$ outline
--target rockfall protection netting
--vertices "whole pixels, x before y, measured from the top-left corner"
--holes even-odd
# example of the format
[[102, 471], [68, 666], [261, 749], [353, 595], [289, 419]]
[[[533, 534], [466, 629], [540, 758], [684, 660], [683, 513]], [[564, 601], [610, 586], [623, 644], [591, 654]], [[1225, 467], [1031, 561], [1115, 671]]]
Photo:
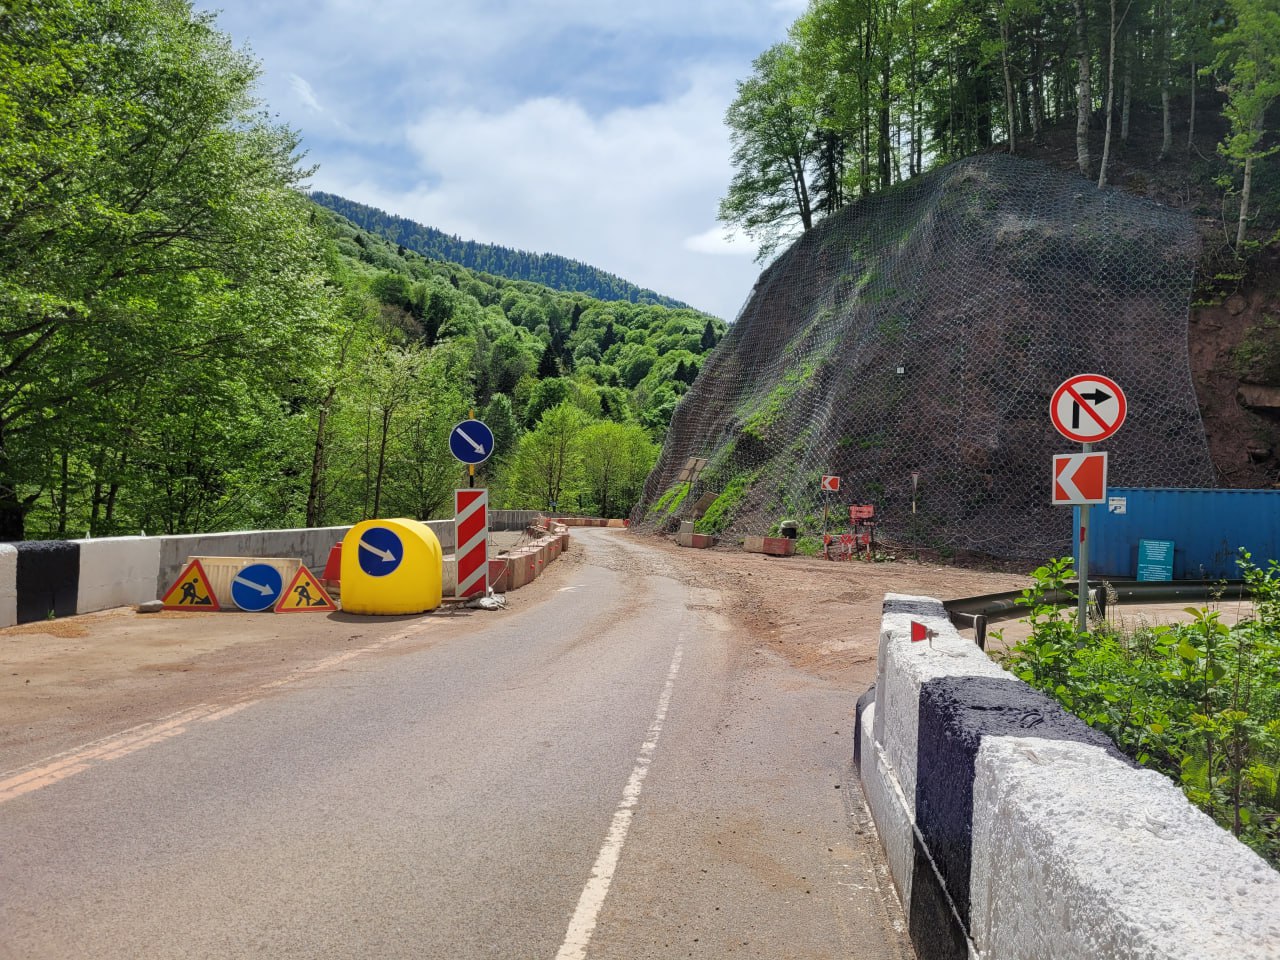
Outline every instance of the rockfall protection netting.
[[[660, 458], [631, 517], [635, 530], [670, 530], [700, 507], [699, 529], [728, 537], [773, 534], [785, 518], [799, 522], [801, 535], [822, 533], [821, 475], [841, 476], [841, 492], [827, 495], [834, 529], [844, 527], [850, 503], [875, 504], [879, 539], [892, 544], [1013, 559], [1041, 559], [1071, 551], [1071, 509], [1050, 506], [1051, 456], [1082, 449], [1053, 430], [1049, 397], [1072, 374], [1101, 373], [1118, 382], [1128, 398], [1128, 417], [1118, 434], [1094, 447], [1110, 452], [1109, 486], [1213, 486], [1214, 476], [1189, 367], [1186, 325], [1199, 243], [1189, 216], [1042, 164], [1005, 156], [987, 156], [961, 161], [853, 205], [804, 235], [763, 273], [741, 313], [676, 411]], [[682, 472], [694, 458], [707, 461], [689, 483]], [[912, 514], [912, 473], [918, 473], [917, 512]]]

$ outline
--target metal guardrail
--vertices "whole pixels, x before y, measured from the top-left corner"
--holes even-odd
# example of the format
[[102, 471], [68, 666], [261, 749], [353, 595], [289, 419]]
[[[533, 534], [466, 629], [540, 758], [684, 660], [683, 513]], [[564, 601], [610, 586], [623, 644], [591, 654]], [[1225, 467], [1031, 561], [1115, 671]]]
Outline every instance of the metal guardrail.
[[[1252, 596], [1248, 585], [1241, 580], [1219, 581], [1175, 581], [1153, 582], [1102, 580], [1088, 580], [1091, 604], [1096, 607], [1100, 615], [1105, 615], [1109, 592], [1114, 594], [1116, 603], [1120, 605], [1177, 602], [1202, 603], [1211, 600], [1228, 600], [1247, 599]], [[975, 643], [985, 651], [988, 623], [1020, 618], [1028, 609], [1021, 603], [1022, 591], [1010, 591], [947, 601], [943, 604], [954, 627], [975, 630]], [[1045, 593], [1046, 601], [1066, 607], [1075, 604], [1079, 589], [1078, 583], [1066, 589]]]

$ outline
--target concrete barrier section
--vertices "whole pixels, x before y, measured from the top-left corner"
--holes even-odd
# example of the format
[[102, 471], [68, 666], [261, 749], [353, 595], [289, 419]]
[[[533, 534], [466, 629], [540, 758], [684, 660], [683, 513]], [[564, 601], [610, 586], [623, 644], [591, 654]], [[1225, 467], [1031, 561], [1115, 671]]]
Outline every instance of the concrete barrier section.
[[17, 552], [15, 584], [16, 588], [16, 619], [18, 623], [33, 622], [51, 617], [75, 616], [79, 581], [79, 544], [73, 541], [26, 541], [15, 544]]
[[[921, 960], [1136, 957], [1273, 958], [1280, 940], [1280, 875], [1195, 808], [1165, 776], [1135, 768], [1108, 739], [1004, 671], [952, 628], [939, 602], [928, 598], [888, 595], [885, 601], [876, 687], [858, 702], [856, 761]], [[932, 639], [912, 642], [912, 620], [932, 631]]]
[[336, 527], [266, 531], [243, 531], [212, 534], [164, 536], [158, 538], [160, 545], [160, 567], [155, 585], [155, 596], [159, 596], [170, 587], [185, 565], [188, 557], [196, 556], [225, 557], [297, 557], [311, 570], [322, 570], [333, 544], [343, 539], [350, 527]]
[[782, 557], [789, 557], [794, 555], [796, 541], [789, 538], [749, 536], [744, 539], [743, 547], [744, 551]]
[[140, 603], [156, 599], [160, 551], [160, 539], [145, 537], [120, 537], [112, 538], [79, 540], [80, 570], [76, 610], [81, 613]]
[[12, 544], [0, 543], [0, 628], [17, 624], [17, 597], [16, 576], [18, 551]]

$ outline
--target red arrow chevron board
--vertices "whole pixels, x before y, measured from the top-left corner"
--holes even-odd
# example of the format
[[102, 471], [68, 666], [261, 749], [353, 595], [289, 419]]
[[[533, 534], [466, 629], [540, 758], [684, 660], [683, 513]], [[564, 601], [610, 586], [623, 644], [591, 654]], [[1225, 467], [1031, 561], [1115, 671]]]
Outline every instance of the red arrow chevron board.
[[1066, 455], [1055, 455], [1053, 459], [1053, 485], [1052, 504], [1057, 505], [1078, 505], [1106, 503], [1107, 452], [1091, 452]]

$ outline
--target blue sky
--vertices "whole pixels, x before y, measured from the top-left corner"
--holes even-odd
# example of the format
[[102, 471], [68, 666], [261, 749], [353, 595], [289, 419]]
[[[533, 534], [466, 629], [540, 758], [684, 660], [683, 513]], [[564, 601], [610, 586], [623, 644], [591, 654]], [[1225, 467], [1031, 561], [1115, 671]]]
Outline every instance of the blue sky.
[[782, 39], [805, 0], [639, 0], [524, 0], [380, 0], [230, 0], [221, 4], [200, 1], [196, 6], [218, 13], [218, 26], [262, 62], [261, 94], [272, 112], [302, 134], [309, 161], [319, 166], [312, 185], [470, 239], [577, 258], [727, 319], [735, 317], [758, 273], [752, 244], [725, 237], [715, 217], [732, 172], [724, 113], [757, 53]]

